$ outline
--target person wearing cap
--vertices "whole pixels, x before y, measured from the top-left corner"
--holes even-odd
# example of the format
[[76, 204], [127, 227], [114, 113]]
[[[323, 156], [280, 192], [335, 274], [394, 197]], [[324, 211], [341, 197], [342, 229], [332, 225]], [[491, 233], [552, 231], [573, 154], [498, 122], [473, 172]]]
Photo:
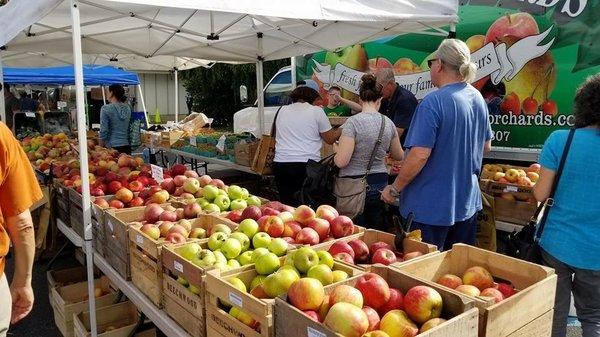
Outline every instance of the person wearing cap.
[[323, 109], [327, 116], [334, 117], [334, 116], [345, 117], [351, 116], [354, 113], [360, 112], [362, 110], [362, 106], [359, 104], [350, 100], [346, 99], [341, 96], [341, 88], [337, 86], [333, 85], [328, 89], [328, 103]]
[[300, 85], [293, 90], [290, 95], [292, 103], [281, 107], [275, 118], [276, 141], [274, 163], [273, 167], [275, 179], [281, 202], [291, 206], [296, 206], [300, 204], [296, 194], [300, 189], [306, 176], [306, 165], [309, 159], [317, 161], [321, 158], [322, 141], [332, 145], [339, 137], [341, 131], [333, 129], [322, 108], [312, 104], [320, 97], [318, 84], [311, 80], [305, 80], [305, 84]]

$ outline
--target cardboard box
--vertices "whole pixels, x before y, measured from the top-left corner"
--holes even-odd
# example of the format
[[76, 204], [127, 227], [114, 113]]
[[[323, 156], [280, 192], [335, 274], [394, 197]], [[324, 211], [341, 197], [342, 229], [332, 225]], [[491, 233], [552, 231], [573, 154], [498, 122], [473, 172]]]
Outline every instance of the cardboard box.
[[[253, 278], [258, 275], [253, 264], [239, 269], [219, 273], [214, 271], [208, 271], [206, 278], [206, 294], [207, 298], [206, 302], [207, 312], [206, 325], [216, 331], [221, 335], [228, 337], [234, 337], [242, 334], [247, 337], [274, 336], [274, 323], [273, 311], [274, 299], [259, 299], [246, 292], [242, 292], [230, 284], [227, 280], [233, 277], [237, 277], [245, 283], [248, 288]], [[256, 331], [239, 321], [228, 313], [220, 303], [226, 301], [241, 309], [252, 317], [256, 321], [260, 323], [259, 327], [260, 331]], [[341, 262], [336, 261], [332, 269], [345, 271], [350, 277], [362, 274], [362, 270]], [[282, 257], [282, 263], [286, 259]]]
[[[139, 317], [137, 309], [133, 303], [127, 301], [97, 309], [96, 314], [98, 336], [107, 337], [129, 337], [136, 327]], [[82, 312], [75, 316], [74, 321], [74, 325], [75, 337], [87, 337], [91, 336], [90, 314], [87, 310], [86, 312]], [[152, 337], [156, 336], [156, 329], [152, 328], [132, 335], [138, 337]]]
[[176, 130], [172, 130], [174, 131], [164, 131], [160, 133], [160, 145], [163, 147], [167, 148], [171, 148], [176, 143], [184, 136], [185, 132]]
[[516, 201], [507, 200], [500, 197], [494, 197], [494, 201], [495, 219], [521, 225], [526, 225], [534, 215], [536, 210], [537, 210], [538, 204], [529, 202], [514, 200]]
[[[409, 289], [418, 285], [427, 285], [437, 290], [443, 298], [443, 305], [442, 317], [449, 320], [444, 323], [418, 336], [422, 337], [447, 337], [451, 336], [470, 337], [477, 337], [477, 319], [478, 311], [473, 302], [465, 297], [447, 290], [435, 284], [430, 284], [394, 269], [381, 265], [371, 266], [371, 271], [383, 277], [390, 286], [398, 289], [405, 293]], [[321, 323], [314, 321], [287, 302], [286, 294], [275, 299], [275, 336], [280, 337], [343, 337]], [[345, 280], [342, 284], [355, 285], [360, 275]], [[331, 293], [337, 285], [330, 285], [324, 288], [327, 295]]]
[[[487, 298], [466, 296], [474, 301], [479, 310], [479, 336], [495, 337], [508, 336], [517, 331], [531, 322], [553, 310], [557, 279], [553, 269], [478, 248], [462, 244], [455, 244], [451, 250], [424, 258], [399, 265], [392, 265], [392, 267], [417, 278], [431, 282], [437, 281], [442, 275], [450, 273], [461, 277], [468, 268], [475, 266], [481, 266], [487, 269], [497, 280], [512, 283], [518, 291], [516, 294], [496, 304]], [[547, 320], [546, 324], [551, 326], [552, 320]], [[459, 294], [454, 290], [443, 287], [447, 290]], [[543, 329], [547, 328], [544, 324]]]
[[234, 145], [235, 161], [237, 164], [245, 166], [251, 166], [259, 144], [259, 141], [248, 142], [250, 143], [243, 142], [239, 142]]

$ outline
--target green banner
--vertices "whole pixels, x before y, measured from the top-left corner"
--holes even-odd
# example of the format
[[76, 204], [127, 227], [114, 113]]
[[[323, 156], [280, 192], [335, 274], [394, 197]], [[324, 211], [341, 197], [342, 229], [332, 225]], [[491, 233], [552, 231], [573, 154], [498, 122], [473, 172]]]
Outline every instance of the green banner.
[[[490, 120], [494, 133], [493, 146], [515, 148], [541, 148], [545, 140], [553, 130], [570, 127], [573, 123], [572, 108], [576, 89], [587, 77], [600, 71], [600, 49], [595, 43], [600, 41], [600, 25], [596, 22], [600, 17], [600, 0], [506, 0], [502, 1], [480, 0], [470, 0], [461, 5], [459, 12], [460, 21], [456, 26], [457, 38], [466, 42], [472, 52], [472, 61], [478, 65], [478, 75], [473, 85], [481, 91], [490, 109]], [[338, 52], [322, 52], [298, 58], [298, 78], [311, 78], [318, 82], [323, 94], [332, 83], [342, 88], [344, 97], [356, 100], [359, 79], [362, 74], [386, 67], [393, 69], [398, 83], [414, 93], [419, 100], [435, 89], [430, 82], [427, 61], [445, 36], [442, 32], [433, 29], [421, 34], [408, 34], [344, 48]]]

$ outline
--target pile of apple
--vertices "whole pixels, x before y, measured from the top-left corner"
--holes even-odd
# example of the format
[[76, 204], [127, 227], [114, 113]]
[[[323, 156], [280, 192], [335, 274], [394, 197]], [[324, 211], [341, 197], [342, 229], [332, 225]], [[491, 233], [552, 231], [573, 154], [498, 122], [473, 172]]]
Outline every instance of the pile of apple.
[[230, 212], [226, 217], [235, 222], [241, 222], [248, 219], [251, 219], [257, 222], [261, 232], [265, 232], [274, 238], [282, 238], [290, 243], [297, 244], [314, 245], [323, 242], [345, 237], [354, 234], [355, 226], [351, 219], [345, 216], [340, 216], [334, 207], [327, 205], [322, 205], [317, 208], [316, 212], [306, 205], [302, 205], [295, 209], [277, 202], [269, 202], [260, 207], [254, 206], [249, 206], [240, 212]]
[[443, 305], [442, 296], [433, 288], [426, 286], [416, 286], [410, 289], [404, 295], [399, 289], [391, 288], [383, 277], [374, 273], [366, 273], [358, 278], [354, 287], [346, 284], [336, 286], [333, 291], [326, 295], [322, 284], [313, 278], [305, 278], [294, 282], [288, 290], [287, 297], [289, 303], [317, 322], [321, 322], [330, 329], [346, 337], [380, 337], [415, 336], [445, 322], [441, 316]]
[[[348, 274], [341, 270], [333, 270], [335, 259], [326, 251], [315, 251], [308, 247], [301, 247], [300, 249], [290, 252], [286, 257], [282, 266], [280, 257], [272, 253], [255, 251], [254, 255], [258, 253], [258, 257], [254, 257], [257, 275], [247, 284], [237, 277], [231, 277], [227, 281], [240, 291], [247, 292], [258, 298], [274, 298], [280, 295], [287, 293], [293, 283], [299, 279], [307, 277], [318, 281], [323, 286], [342, 281], [348, 278]], [[246, 313], [237, 308], [233, 307], [226, 301], [221, 300], [221, 304], [229, 310], [229, 314], [256, 330], [258, 329], [258, 323]]]
[[331, 255], [336, 259], [352, 264], [376, 264], [378, 263], [388, 265], [400, 261], [407, 261], [416, 257], [423, 255], [421, 252], [411, 252], [404, 254], [401, 252], [397, 252], [392, 245], [382, 241], [375, 242], [369, 246], [362, 239], [354, 239], [347, 242], [343, 241], [335, 242], [328, 250]]
[[139, 189], [140, 182], [136, 180], [129, 184], [129, 188], [125, 187], [118, 181], [113, 181], [109, 183], [108, 188], [114, 195], [108, 199], [101, 196], [97, 196], [94, 199], [94, 204], [103, 209], [111, 208], [116, 209], [135, 207], [152, 204], [163, 204], [167, 202], [170, 196], [169, 193], [158, 186], [153, 186], [147, 189]]
[[[196, 204], [187, 205], [183, 208], [175, 208], [168, 204], [164, 208], [157, 204], [150, 204], [145, 207], [143, 221], [130, 223], [130, 225], [141, 225], [140, 231], [147, 235], [154, 240], [164, 239], [164, 241], [174, 243], [183, 243], [190, 239], [205, 239], [207, 234], [205, 228], [194, 227], [192, 219], [197, 218], [200, 213], [199, 206]], [[219, 224], [210, 229], [214, 231], [223, 229], [223, 227], [229, 229], [225, 224]]]
[[516, 290], [512, 285], [500, 282], [496, 283], [488, 270], [480, 266], [475, 266], [466, 270], [461, 279], [458, 275], [449, 274], [445, 274], [437, 280], [437, 283], [465, 294], [476, 297], [479, 296], [492, 298], [496, 304], [497, 303], [515, 294]]
[[50, 164], [55, 160], [66, 157], [71, 157], [75, 155], [70, 146], [68, 137], [63, 132], [55, 135], [46, 134], [42, 136], [34, 137], [26, 137], [21, 141], [21, 145], [28, 158], [36, 167], [42, 171], [46, 171], [50, 168]]
[[493, 176], [493, 180], [502, 183], [510, 183], [519, 185], [524, 186], [531, 187], [535, 185], [539, 178], [540, 164], [534, 163], [526, 169], [522, 169], [510, 168], [505, 170], [502, 166], [490, 164], [485, 164], [483, 170], [488, 172]]

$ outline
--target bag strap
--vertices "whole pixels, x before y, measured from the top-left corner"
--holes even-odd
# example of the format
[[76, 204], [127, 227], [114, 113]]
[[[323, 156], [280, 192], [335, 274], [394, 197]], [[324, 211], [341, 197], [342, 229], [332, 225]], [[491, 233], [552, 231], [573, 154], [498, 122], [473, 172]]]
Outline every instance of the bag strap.
[[371, 168], [375, 158], [376, 153], [382, 142], [382, 139], [385, 127], [385, 117], [382, 113], [381, 116], [381, 126], [379, 132], [378, 138], [376, 141], [372, 152], [370, 158], [365, 175], [365, 178], [369, 175]]
[[275, 137], [276, 133], [276, 122], [278, 115], [280, 111], [283, 106], [282, 104], [278, 109], [276, 113], [273, 121], [270, 135], [271, 137]]
[[575, 129], [571, 129], [568, 135], [567, 139], [559, 164], [550, 192], [549, 197], [538, 208], [533, 218], [537, 218], [542, 210], [543, 209], [542, 217], [539, 223], [539, 228], [536, 234], [536, 239], [539, 240], [544, 229], [550, 208], [554, 205], [554, 196], [561, 177], [563, 172], [564, 167], [571, 145], [575, 133]]

